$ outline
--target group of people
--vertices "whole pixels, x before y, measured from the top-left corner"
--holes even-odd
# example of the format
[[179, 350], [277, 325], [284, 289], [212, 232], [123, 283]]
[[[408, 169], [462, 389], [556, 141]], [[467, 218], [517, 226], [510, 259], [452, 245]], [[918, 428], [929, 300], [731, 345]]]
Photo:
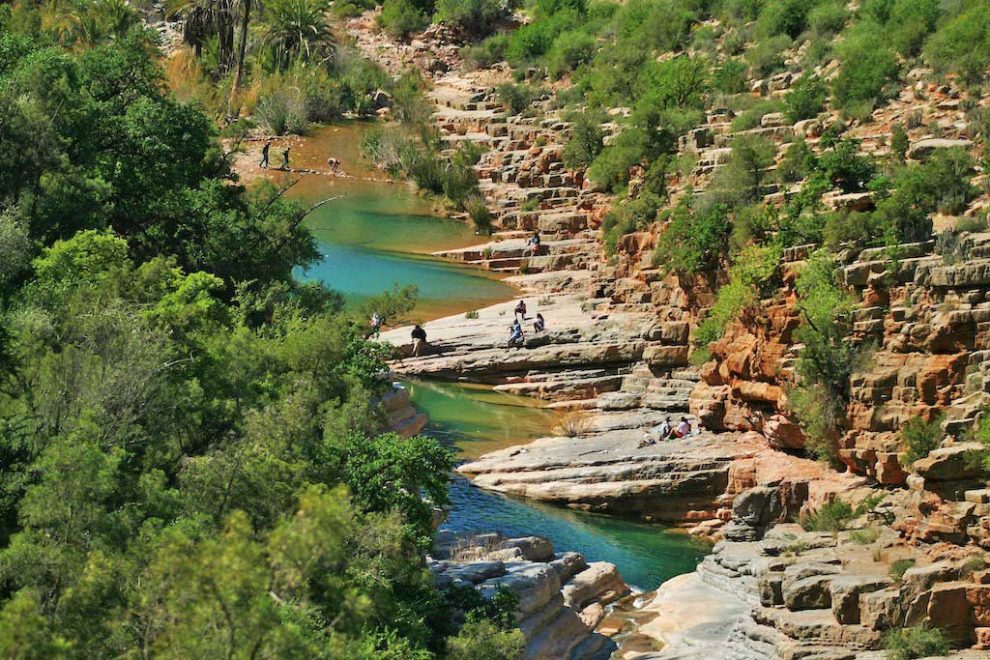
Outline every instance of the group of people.
[[[260, 167], [266, 170], [270, 165], [270, 152], [273, 141], [269, 139], [264, 145], [262, 149]], [[335, 176], [339, 174], [340, 162], [338, 158], [332, 156], [327, 159], [327, 164], [331, 172]], [[291, 147], [287, 145], [282, 152], [282, 156], [283, 160], [281, 169], [286, 170], [290, 169], [290, 153]]]
[[[268, 168], [270, 164], [269, 162], [270, 150], [273, 142], [270, 140], [265, 143], [262, 149], [262, 159], [259, 166], [264, 169]], [[282, 152], [283, 161], [281, 169], [287, 170], [289, 169], [290, 155], [290, 151], [291, 147], [287, 145]]]
[[[513, 323], [510, 327], [510, 332], [508, 342], [508, 347], [520, 347], [524, 344], [525, 338], [522, 325], [522, 321], [527, 320], [527, 307], [524, 300], [520, 300], [514, 310], [514, 319]], [[533, 323], [533, 329], [535, 335], [546, 331], [546, 323], [544, 318], [541, 313], [537, 313]]]

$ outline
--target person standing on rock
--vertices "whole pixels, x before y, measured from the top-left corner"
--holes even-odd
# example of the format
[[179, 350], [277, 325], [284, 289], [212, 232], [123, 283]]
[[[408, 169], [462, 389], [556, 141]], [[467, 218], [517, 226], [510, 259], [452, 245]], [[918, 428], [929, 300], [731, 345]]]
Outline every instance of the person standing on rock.
[[290, 148], [291, 147], [287, 146], [282, 153], [283, 159], [282, 169], [288, 170], [290, 166]]
[[427, 344], [427, 335], [424, 329], [418, 324], [416, 324], [411, 333], [412, 343], [412, 357], [419, 357], [425, 351]]
[[269, 166], [269, 154], [272, 143], [272, 141], [268, 140], [263, 147], [262, 152], [262, 159], [260, 165], [261, 169], [267, 169]]
[[516, 306], [514, 310], [515, 315], [518, 320], [526, 320], [527, 307], [524, 300], [520, 300]]
[[338, 174], [340, 163], [339, 158], [331, 157], [327, 159], [327, 163], [331, 170], [331, 173], [336, 176]]

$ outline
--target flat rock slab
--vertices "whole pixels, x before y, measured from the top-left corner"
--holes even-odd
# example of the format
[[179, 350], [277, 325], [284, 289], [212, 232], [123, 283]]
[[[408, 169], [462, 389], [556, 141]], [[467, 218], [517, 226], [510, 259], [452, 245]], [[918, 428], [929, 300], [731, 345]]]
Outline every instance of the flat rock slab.
[[459, 471], [473, 478], [474, 484], [483, 488], [570, 506], [575, 508], [640, 516], [653, 520], [680, 521], [687, 511], [708, 509], [727, 487], [729, 467], [734, 461], [754, 456], [767, 447], [765, 439], [753, 433], [700, 434], [689, 438], [640, 446], [645, 435], [641, 430], [620, 429], [582, 437], [557, 437], [540, 439], [529, 444], [493, 452], [460, 467]]

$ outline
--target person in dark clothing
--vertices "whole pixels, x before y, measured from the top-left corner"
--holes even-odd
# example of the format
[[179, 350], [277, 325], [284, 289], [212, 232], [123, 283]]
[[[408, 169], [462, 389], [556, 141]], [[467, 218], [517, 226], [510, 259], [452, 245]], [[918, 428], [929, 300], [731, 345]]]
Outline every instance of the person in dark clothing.
[[541, 313], [538, 313], [534, 322], [534, 333], [539, 333], [545, 331], [545, 322], [544, 318]]
[[514, 309], [514, 313], [517, 318], [522, 317], [518, 320], [526, 320], [527, 307], [524, 300], [520, 300]]
[[269, 166], [269, 156], [270, 148], [272, 144], [271, 139], [264, 144], [262, 151], [262, 159], [260, 165], [261, 168], [267, 169]]
[[289, 169], [290, 147], [287, 146], [282, 153], [283, 159], [282, 169], [287, 170]]
[[427, 335], [424, 329], [418, 324], [414, 326], [411, 335], [413, 343], [412, 354], [414, 357], [418, 357], [424, 352], [427, 345]]

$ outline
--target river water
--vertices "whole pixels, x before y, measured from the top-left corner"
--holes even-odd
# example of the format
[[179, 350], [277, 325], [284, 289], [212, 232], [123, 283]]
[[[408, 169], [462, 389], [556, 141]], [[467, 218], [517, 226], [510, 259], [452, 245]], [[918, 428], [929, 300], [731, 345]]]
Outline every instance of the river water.
[[[353, 124], [319, 129], [300, 146], [292, 148], [293, 166], [326, 169], [326, 159], [331, 155], [341, 160], [341, 170], [356, 178], [307, 176], [291, 190], [293, 196], [308, 202], [344, 195], [314, 212], [308, 220], [324, 259], [296, 275], [302, 279], [315, 279], [344, 294], [351, 304], [396, 285], [417, 284], [421, 300], [412, 316], [420, 321], [486, 306], [513, 298], [514, 289], [487, 274], [431, 259], [430, 252], [475, 244], [479, 240], [465, 224], [436, 217], [430, 204], [416, 195], [410, 186], [382, 181], [359, 160], [358, 143], [368, 124]], [[590, 561], [608, 561], [616, 564], [627, 582], [642, 589], [652, 589], [671, 577], [693, 570], [708, 548], [680, 533], [671, 532], [657, 526], [568, 510], [498, 495], [472, 487], [466, 479], [456, 476], [451, 487], [451, 507], [445, 527], [460, 532], [499, 532], [515, 536], [539, 534], [552, 540], [557, 549], [582, 552]], [[427, 432], [457, 450], [460, 460], [467, 460], [493, 450], [548, 435], [557, 417], [531, 400], [502, 394], [483, 387], [425, 382], [407, 382], [415, 404], [431, 417]]]

